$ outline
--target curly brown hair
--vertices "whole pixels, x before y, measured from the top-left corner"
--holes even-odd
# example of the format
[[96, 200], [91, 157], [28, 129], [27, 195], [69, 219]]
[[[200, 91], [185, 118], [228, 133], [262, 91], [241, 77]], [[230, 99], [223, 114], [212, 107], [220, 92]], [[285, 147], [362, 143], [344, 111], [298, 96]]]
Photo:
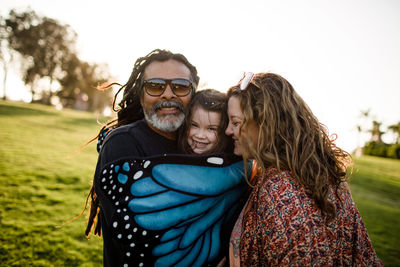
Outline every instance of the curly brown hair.
[[227, 94], [228, 99], [235, 96], [239, 99], [244, 118], [241, 130], [248, 129], [249, 123], [255, 122], [259, 128], [258, 144], [254, 144], [250, 142], [243, 156], [246, 162], [246, 158], [255, 160], [262, 176], [268, 167], [289, 170], [297, 181], [304, 186], [307, 192], [327, 217], [327, 222], [332, 221], [336, 215], [336, 208], [328, 199], [329, 187], [333, 187], [337, 193], [341, 182], [347, 179], [346, 169], [351, 161], [350, 155], [335, 145], [334, 140], [329, 138], [327, 128], [319, 122], [310, 109], [288, 81], [279, 75], [271, 73], [260, 73], [254, 76], [247, 89], [241, 91], [239, 85], [231, 87]]

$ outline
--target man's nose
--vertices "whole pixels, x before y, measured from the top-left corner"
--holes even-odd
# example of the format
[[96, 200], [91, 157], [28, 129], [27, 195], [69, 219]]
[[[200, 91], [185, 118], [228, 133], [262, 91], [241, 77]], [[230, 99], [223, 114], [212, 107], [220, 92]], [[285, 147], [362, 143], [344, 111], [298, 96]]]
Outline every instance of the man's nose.
[[168, 85], [167, 83], [166, 88], [161, 96], [162, 98], [169, 99], [176, 98], [176, 96], [173, 91], [169, 84]]

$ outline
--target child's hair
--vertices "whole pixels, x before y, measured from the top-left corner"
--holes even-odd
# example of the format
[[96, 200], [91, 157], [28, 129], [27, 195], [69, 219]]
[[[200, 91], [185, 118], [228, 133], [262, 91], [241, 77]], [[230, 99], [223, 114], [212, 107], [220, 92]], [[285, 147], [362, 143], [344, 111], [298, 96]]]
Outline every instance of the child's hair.
[[225, 130], [228, 124], [227, 107], [227, 99], [225, 94], [216, 90], [212, 89], [205, 89], [196, 92], [193, 96], [188, 106], [189, 107], [186, 114], [184, 123], [183, 124], [179, 131], [179, 137], [178, 144], [180, 149], [185, 153], [192, 154], [194, 153], [187, 141], [188, 134], [190, 129], [192, 120], [193, 114], [196, 109], [200, 107], [207, 111], [212, 112], [216, 112], [221, 114], [221, 120], [217, 130], [217, 143], [215, 147], [206, 153], [213, 153], [230, 152], [233, 148], [231, 138], [225, 135]]

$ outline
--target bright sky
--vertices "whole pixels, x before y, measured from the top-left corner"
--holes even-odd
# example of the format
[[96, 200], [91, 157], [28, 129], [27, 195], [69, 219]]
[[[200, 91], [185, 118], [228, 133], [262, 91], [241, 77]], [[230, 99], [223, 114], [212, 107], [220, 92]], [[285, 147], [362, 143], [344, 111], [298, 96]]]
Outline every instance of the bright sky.
[[[184, 54], [197, 68], [203, 84], [207, 87], [224, 91], [238, 82], [244, 71], [260, 72], [271, 71], [282, 75], [289, 81], [308, 104], [316, 115], [329, 129], [330, 133], [338, 134], [337, 144], [350, 152], [369, 137], [365, 134], [358, 137], [356, 125], [362, 123], [360, 111], [370, 108], [375, 120], [383, 122], [381, 130], [386, 130], [386, 126], [400, 121], [400, 0], [275, 0], [204, 0], [200, 1], [182, 0], [142, 0], [138, 1], [80, 0], [59, 1], [49, 0], [0, 0], [1, 15], [7, 15], [11, 8], [22, 10], [29, 6], [40, 15], [54, 18], [65, 24], [69, 24], [78, 34], [78, 46], [81, 59], [91, 62], [107, 63], [112, 74], [122, 83], [127, 82], [135, 60], [156, 48], [161, 48]], [[22, 90], [8, 89], [13, 99], [23, 99]], [[392, 142], [391, 135], [386, 135], [383, 141]]]

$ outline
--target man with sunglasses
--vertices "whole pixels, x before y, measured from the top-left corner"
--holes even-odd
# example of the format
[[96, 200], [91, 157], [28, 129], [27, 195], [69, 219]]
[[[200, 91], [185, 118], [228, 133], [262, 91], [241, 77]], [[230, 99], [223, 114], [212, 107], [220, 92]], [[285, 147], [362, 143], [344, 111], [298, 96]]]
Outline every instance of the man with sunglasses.
[[[122, 195], [122, 189], [118, 192], [117, 188], [112, 184], [103, 185], [105, 177], [104, 171], [106, 167], [122, 158], [141, 158], [159, 155], [180, 153], [177, 146], [177, 131], [185, 119], [185, 110], [199, 82], [196, 68], [181, 54], [174, 54], [169, 51], [156, 49], [144, 57], [137, 59], [128, 82], [122, 86], [114, 98], [114, 102], [119, 92], [124, 89], [123, 98], [119, 104], [118, 119], [110, 122], [102, 130], [99, 135], [98, 147], [99, 155], [92, 188], [89, 194], [91, 201], [91, 210], [85, 235], [89, 235], [96, 219], [98, 217], [94, 233], [99, 235], [103, 232], [104, 245], [103, 250], [103, 260], [104, 266], [131, 266], [131, 262], [138, 266], [154, 265], [154, 258], [151, 253], [151, 248], [146, 240], [155, 240], [156, 235], [137, 226], [127, 222], [126, 208], [119, 208], [121, 204], [126, 205], [128, 196]], [[136, 240], [133, 236], [139, 233], [141, 240]], [[129, 234], [124, 235], [128, 230]]]
[[151, 129], [162, 136], [172, 140], [176, 140], [176, 131], [183, 123], [185, 116], [184, 111], [191, 98], [193, 92], [196, 87], [195, 83], [191, 81], [189, 68], [175, 60], [171, 59], [163, 62], [155, 61], [147, 66], [144, 72], [143, 93], [141, 102], [145, 118], [148, 125]]

